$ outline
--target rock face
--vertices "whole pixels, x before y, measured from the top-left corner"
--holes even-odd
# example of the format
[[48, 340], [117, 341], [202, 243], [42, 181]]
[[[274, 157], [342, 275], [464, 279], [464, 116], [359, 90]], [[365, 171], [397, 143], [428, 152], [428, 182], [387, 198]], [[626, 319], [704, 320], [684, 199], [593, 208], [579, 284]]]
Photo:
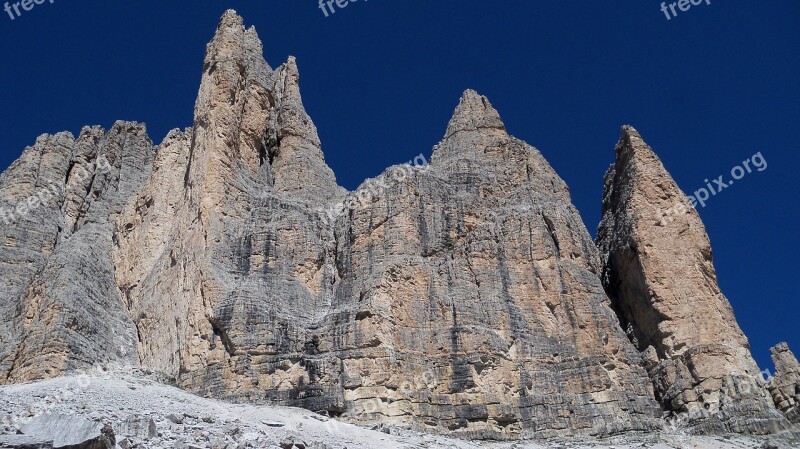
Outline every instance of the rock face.
[[[498, 115], [486, 99], [469, 90], [462, 100], [430, 167], [394, 167], [346, 197], [323, 160], [316, 130], [302, 107], [294, 59], [273, 72], [260, 57], [261, 48], [252, 29], [245, 31], [238, 16], [225, 15], [209, 48], [192, 131], [172, 133], [157, 151], [151, 177], [117, 222], [114, 256], [117, 280], [138, 331], [142, 364], [175, 375], [182, 386], [198, 393], [242, 401], [267, 400], [367, 422], [395, 423], [428, 430], [460, 432], [466, 435], [512, 437], [526, 433], [597, 432], [653, 428], [658, 412], [636, 354], [618, 327], [598, 279], [599, 257], [562, 183], [536, 150], [508, 136]], [[491, 171], [483, 168], [488, 157], [495, 165]], [[185, 179], [175, 179], [176, 166]]]
[[642, 352], [658, 400], [666, 410], [676, 413], [689, 413], [692, 421], [707, 428], [721, 427], [728, 430], [761, 433], [779, 430], [786, 425], [769, 398], [759, 371], [749, 351], [749, 343], [737, 324], [729, 303], [718, 287], [709, 239], [696, 209], [683, 204], [688, 201], [655, 154], [632, 127], [624, 127], [616, 150], [616, 161], [606, 174], [603, 198], [603, 217], [597, 233], [597, 241], [603, 261], [602, 281], [633, 344]]
[[22, 435], [11, 435], [9, 436], [0, 436], [0, 449], [53, 449], [53, 441], [51, 440]]
[[[506, 439], [528, 436], [608, 435], [631, 430], [648, 431], [663, 427], [659, 404], [676, 413], [699, 407], [724, 416], [715, 420], [736, 431], [762, 432], [780, 429], [787, 423], [773, 406], [726, 300], [716, 287], [707, 238], [695, 213], [670, 224], [663, 235], [649, 231], [637, 206], [654, 204], [641, 175], [660, 177], [662, 190], [676, 198], [680, 192], [633, 130], [625, 130], [616, 169], [610, 173], [599, 252], [571, 202], [567, 187], [536, 149], [510, 136], [488, 99], [466, 90], [429, 165], [421, 155], [411, 164], [393, 167], [350, 193], [338, 186], [324, 159], [315, 126], [303, 108], [295, 59], [273, 70], [264, 60], [257, 33], [231, 11], [224, 15], [207, 50], [193, 127], [172, 132], [155, 148], [142, 125], [119, 122], [109, 131], [87, 127], [77, 139], [66, 133], [43, 137], [0, 177], [0, 219], [8, 218], [0, 231], [0, 318], [12, 325], [0, 328], [0, 384], [40, 379], [111, 362], [165, 373], [190, 392], [223, 399], [300, 406], [349, 421], [388, 424], [467, 437]], [[653, 248], [654, 259], [643, 259], [629, 248]], [[708, 318], [716, 326], [712, 336], [694, 321]], [[674, 247], [672, 239], [685, 227], [691, 232]], [[53, 193], [30, 210], [45, 187]], [[671, 291], [670, 278], [685, 280]], [[627, 337], [616, 314], [630, 330]]]
[[77, 139], [68, 133], [40, 137], [0, 178], [0, 204], [3, 222], [0, 231], [0, 316], [9, 326], [0, 326], [0, 379], [21, 380], [52, 376], [95, 363], [115, 362], [136, 363], [136, 328], [120, 297], [111, 256], [115, 223], [124, 205], [148, 177], [154, 153], [144, 125], [119, 122], [108, 133], [98, 127], [84, 128]]
[[800, 423], [800, 365], [792, 352], [786, 343], [781, 343], [771, 349], [772, 358], [776, 371], [768, 386], [770, 392], [778, 409], [785, 413], [787, 417], [794, 423]]
[[[381, 421], [397, 417], [403, 422], [422, 421], [423, 428], [489, 436], [586, 431], [606, 433], [624, 429], [648, 429], [658, 415], [636, 353], [620, 331], [597, 276], [600, 267], [597, 252], [570, 199], [567, 188], [537, 150], [507, 134], [498, 115], [486, 98], [467, 90], [456, 109], [443, 141], [434, 148], [431, 166], [401, 175], [398, 166], [363, 186], [344, 201], [349, 205], [335, 223], [337, 282], [330, 322], [333, 336], [322, 335], [320, 349], [327, 352], [330, 339], [340, 353], [345, 403], [375, 414]], [[362, 193], [373, 185], [387, 186], [372, 196]], [[388, 398], [372, 410], [365, 409], [376, 397]], [[369, 201], [350, 201], [363, 196]]]

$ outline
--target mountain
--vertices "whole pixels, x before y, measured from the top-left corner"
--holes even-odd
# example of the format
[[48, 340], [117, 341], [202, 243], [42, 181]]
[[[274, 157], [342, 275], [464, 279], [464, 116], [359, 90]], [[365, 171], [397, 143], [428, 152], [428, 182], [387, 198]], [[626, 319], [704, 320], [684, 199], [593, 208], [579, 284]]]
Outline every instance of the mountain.
[[161, 373], [192, 393], [229, 401], [297, 406], [355, 423], [388, 425], [473, 439], [502, 439], [595, 436], [657, 431], [674, 422], [698, 432], [774, 433], [790, 428], [788, 417], [796, 416], [797, 395], [789, 390], [797, 370], [789, 349], [780, 350], [785, 382], [767, 386], [749, 352], [748, 344], [716, 282], [708, 238], [693, 208], [665, 223], [651, 212], [684, 197], [655, 155], [632, 128], [624, 128], [606, 184], [603, 218], [595, 245], [571, 200], [568, 188], [537, 149], [509, 135], [499, 115], [486, 98], [471, 90], [465, 91], [429, 163], [423, 156], [389, 169], [350, 193], [337, 184], [300, 94], [298, 65], [293, 58], [273, 70], [263, 58], [261, 41], [234, 11], [227, 11], [208, 45], [192, 128], [172, 131], [156, 146], [141, 123], [117, 122], [110, 131], [87, 126], [76, 139], [68, 133], [41, 136], [0, 178], [0, 320], [0, 383], [15, 383], [56, 377], [101, 365], [127, 366]]
[[667, 411], [675, 413], [693, 413], [697, 425], [709, 430], [762, 433], [773, 432], [785, 426], [785, 418], [777, 412], [749, 350], [749, 343], [737, 323], [730, 305], [718, 286], [709, 238], [698, 214], [652, 150], [633, 127], [624, 127], [616, 151], [616, 161], [606, 174], [603, 202], [603, 217], [597, 232], [597, 239], [603, 260], [603, 283], [632, 342], [641, 352], [658, 400]]

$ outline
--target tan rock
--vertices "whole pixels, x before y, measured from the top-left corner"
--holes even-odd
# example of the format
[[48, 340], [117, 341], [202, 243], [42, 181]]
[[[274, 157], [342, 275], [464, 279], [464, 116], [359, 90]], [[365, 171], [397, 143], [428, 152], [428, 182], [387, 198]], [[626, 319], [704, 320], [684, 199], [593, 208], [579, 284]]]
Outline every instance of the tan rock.
[[769, 381], [768, 388], [778, 409], [782, 411], [792, 422], [796, 423], [800, 422], [800, 365], [786, 342], [771, 348], [772, 360], [775, 366], [775, 374]]
[[[299, 406], [358, 423], [394, 425], [473, 438], [549, 437], [659, 430], [664, 425], [656, 397], [673, 412], [706, 408], [721, 416], [700, 430], [715, 430], [717, 421], [734, 430], [759, 432], [779, 428], [786, 422], [772, 406], [730, 308], [716, 286], [707, 238], [695, 213], [671, 222], [661, 235], [647, 219], [647, 208], [681, 196], [661, 165], [631, 129], [621, 140], [619, 169], [610, 174], [600, 256], [571, 201], [567, 187], [537, 149], [510, 136], [488, 99], [466, 90], [428, 164], [394, 166], [350, 193], [339, 187], [325, 162], [317, 132], [302, 103], [295, 58], [274, 70], [264, 61], [258, 35], [230, 10], [223, 17], [207, 50], [192, 128], [173, 131], [155, 148], [140, 124], [120, 122], [109, 131], [87, 127], [77, 139], [68, 134], [43, 137], [0, 177], [0, 206], [11, 208], [52, 183], [57, 187], [51, 203], [0, 229], [0, 318], [11, 324], [0, 328], [0, 383], [45, 378], [110, 362], [163, 373], [191, 392], [222, 399]], [[621, 327], [606, 288], [629, 327], [633, 345]], [[109, 170], [96, 169], [106, 159]]]
[[624, 127], [616, 149], [616, 162], [607, 172], [603, 200], [603, 218], [597, 233], [597, 241], [603, 261], [603, 283], [631, 340], [645, 356], [658, 399], [668, 411], [699, 416], [705, 411], [723, 422], [699, 424], [712, 427], [720, 425], [729, 430], [762, 433], [783, 428], [786, 423], [777, 415], [768, 398], [760, 372], [750, 354], [748, 342], [738, 325], [729, 302], [719, 289], [708, 236], [696, 210], [691, 207], [675, 208], [689, 202], [653, 151], [632, 127]]

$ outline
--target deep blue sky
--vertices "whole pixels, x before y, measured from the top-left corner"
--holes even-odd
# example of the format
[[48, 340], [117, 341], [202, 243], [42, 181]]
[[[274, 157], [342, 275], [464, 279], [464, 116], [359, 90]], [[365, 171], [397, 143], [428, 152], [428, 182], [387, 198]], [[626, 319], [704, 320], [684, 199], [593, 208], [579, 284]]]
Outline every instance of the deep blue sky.
[[578, 1], [442, 1], [360, 0], [325, 19], [315, 0], [200, 0], [76, 1], [55, 0], [36, 7], [13, 21], [0, 10], [0, 100], [0, 168], [6, 168], [39, 134], [68, 130], [77, 133], [83, 124], [110, 126], [117, 119], [146, 121], [153, 141], [160, 142], [170, 128], [190, 126], [205, 48], [224, 9], [235, 8], [260, 32], [268, 62], [275, 68], [293, 54], [298, 58], [304, 102], [320, 133], [326, 157], [341, 184], [350, 189], [389, 166], [429, 152], [440, 137], [463, 89], [472, 87], [491, 99], [512, 134], [538, 147], [569, 185], [575, 202], [592, 234], [598, 224], [603, 173], [613, 160], [613, 150], [622, 123], [636, 126], [686, 192], [694, 190], [760, 150], [769, 164], [766, 171], [752, 174], [714, 198], [700, 211], [711, 236], [720, 281], [762, 367], [770, 366], [768, 347], [785, 339], [800, 354], [798, 262], [798, 186], [800, 111], [800, 1], [713, 0], [667, 21], [656, 0]]

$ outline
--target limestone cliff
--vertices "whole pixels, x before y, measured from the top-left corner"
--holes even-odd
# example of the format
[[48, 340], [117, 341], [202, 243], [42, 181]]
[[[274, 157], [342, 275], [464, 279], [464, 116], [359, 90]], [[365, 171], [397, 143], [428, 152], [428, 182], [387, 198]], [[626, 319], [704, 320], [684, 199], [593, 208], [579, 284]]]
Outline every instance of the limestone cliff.
[[[598, 250], [570, 199], [568, 188], [536, 149], [510, 135], [490, 101], [470, 89], [464, 93], [429, 163], [395, 166], [351, 192], [339, 187], [324, 158], [316, 128], [303, 107], [295, 59], [273, 69], [265, 62], [257, 32], [231, 11], [225, 13], [207, 50], [192, 128], [171, 131], [159, 145], [153, 145], [143, 125], [119, 122], [109, 131], [86, 127], [77, 139], [67, 133], [41, 137], [0, 178], [0, 317], [8, 325], [0, 328], [0, 383], [41, 379], [113, 361], [173, 376], [181, 387], [196, 393], [230, 400], [295, 405], [360, 423], [381, 423], [477, 438], [596, 435], [660, 429], [663, 409], [678, 412], [699, 405], [735, 431], [767, 432], [789, 425], [772, 404], [730, 309], [716, 286], [707, 239], [696, 214], [675, 222], [666, 235], [648, 231], [637, 205], [651, 206], [650, 180], [674, 198], [680, 192], [634, 131], [627, 129], [618, 149], [619, 161], [609, 176]], [[653, 248], [655, 269], [630, 248]], [[702, 319], [724, 331], [712, 335], [696, 325]], [[673, 246], [679, 226], [691, 233]], [[654, 304], [644, 292], [660, 294]]]
[[606, 175], [603, 199], [603, 217], [597, 233], [597, 240], [603, 260], [603, 283], [632, 342], [642, 353], [658, 399], [668, 412], [688, 413], [695, 425], [703, 428], [763, 433], [782, 429], [787, 422], [773, 407], [758, 368], [751, 356], [748, 342], [738, 325], [729, 302], [719, 289], [708, 236], [696, 210], [691, 207], [675, 207], [689, 202], [653, 151], [633, 128], [625, 126], [615, 150], [616, 160]]

